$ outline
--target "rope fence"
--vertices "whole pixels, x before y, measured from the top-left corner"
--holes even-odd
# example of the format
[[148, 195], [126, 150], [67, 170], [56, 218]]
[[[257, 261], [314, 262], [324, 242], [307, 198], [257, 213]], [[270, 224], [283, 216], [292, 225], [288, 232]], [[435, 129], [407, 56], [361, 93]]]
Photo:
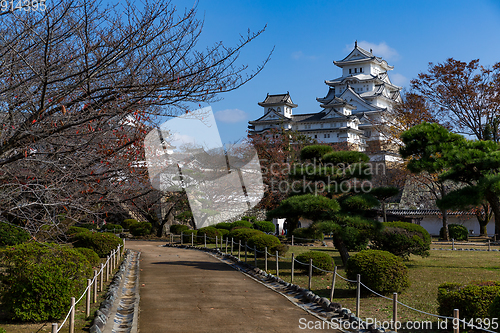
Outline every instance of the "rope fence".
[[[396, 326], [393, 330], [397, 332], [399, 320], [397, 322], [398, 305], [427, 316], [445, 320], [451, 320], [453, 325], [453, 332], [458, 333], [461, 323], [463, 328], [473, 329], [488, 332], [495, 333], [496, 332], [480, 326], [474, 325], [471, 320], [468, 322], [464, 319], [459, 319], [459, 310], [455, 308], [453, 317], [444, 316], [430, 313], [414, 308], [397, 300], [398, 293], [394, 293], [392, 298], [383, 295], [373, 290], [361, 282], [361, 277], [358, 273], [357, 280], [351, 280], [344, 277], [337, 272], [337, 266], [334, 267], [334, 271], [326, 270], [316, 266], [312, 262], [311, 258], [307, 264], [296, 259], [294, 253], [291, 253], [291, 259], [279, 255], [278, 251], [274, 254], [269, 252], [266, 246], [263, 252], [254, 247], [248, 246], [246, 241], [243, 245], [241, 240], [234, 241], [234, 238], [225, 237], [225, 254], [229, 254], [233, 255], [234, 246], [238, 246], [238, 261], [241, 258], [242, 246], [244, 247], [245, 262], [247, 262], [247, 251], [254, 252], [254, 266], [257, 267], [257, 254], [264, 254], [264, 271], [268, 273], [268, 258], [275, 258], [276, 266], [276, 276], [279, 277], [280, 268], [279, 267], [280, 260], [290, 260], [291, 264], [291, 282], [294, 283], [295, 263], [308, 268], [308, 289], [311, 290], [312, 284], [313, 268], [321, 272], [332, 275], [330, 302], [333, 302], [336, 280], [337, 277], [351, 284], [356, 284], [356, 315], [359, 319], [361, 302], [361, 288], [364, 288], [374, 295], [392, 302], [393, 312], [393, 320], [391, 321]], [[223, 237], [219, 237], [213, 238], [206, 235], [200, 236], [191, 233], [191, 245], [194, 245], [194, 237], [201, 237], [204, 239], [203, 243], [206, 248], [207, 240], [216, 241], [216, 248], [220, 243], [220, 249], [222, 253], [224, 240]], [[179, 244], [183, 245], [183, 235], [181, 232]], [[175, 236], [171, 235], [169, 240], [173, 245]], [[292, 235], [292, 246], [295, 238]], [[228, 251], [230, 246], [230, 254]], [[304, 238], [299, 239], [308, 240]]]
[[77, 300], [75, 297], [71, 297], [71, 306], [65, 318], [61, 324], [56, 323], [52, 323], [52, 333], [56, 333], [60, 331], [69, 319], [69, 333], [74, 333], [75, 327], [75, 316], [76, 306], [86, 295], [86, 301], [85, 310], [86, 318], [90, 317], [90, 313], [91, 301], [96, 304], [98, 290], [103, 293], [103, 281], [108, 282], [113, 271], [118, 267], [124, 250], [125, 244], [122, 246], [120, 245], [115, 249], [111, 251], [110, 255], [107, 256], [105, 263], [101, 263], [99, 270], [94, 270], [94, 274], [92, 279], [87, 279], [87, 287]]

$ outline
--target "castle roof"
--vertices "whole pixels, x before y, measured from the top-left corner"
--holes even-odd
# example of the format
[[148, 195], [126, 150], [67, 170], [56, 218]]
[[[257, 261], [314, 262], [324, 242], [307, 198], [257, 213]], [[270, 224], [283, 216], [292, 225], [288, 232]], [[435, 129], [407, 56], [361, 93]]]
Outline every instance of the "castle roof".
[[395, 67], [388, 65], [387, 61], [384, 60], [380, 57], [378, 57], [358, 46], [357, 42], [356, 40], [354, 50], [350, 54], [343, 59], [339, 61], [334, 61], [334, 64], [342, 68], [343, 67], [349, 65], [357, 64], [359, 63], [374, 62], [378, 64], [383, 68], [387, 70], [391, 70]]
[[282, 105], [284, 104], [292, 108], [294, 108], [298, 106], [298, 105], [293, 103], [290, 96], [289, 92], [285, 93], [287, 94], [277, 94], [273, 95], [267, 94], [266, 99], [262, 102], [260, 102], [257, 104], [263, 107]]

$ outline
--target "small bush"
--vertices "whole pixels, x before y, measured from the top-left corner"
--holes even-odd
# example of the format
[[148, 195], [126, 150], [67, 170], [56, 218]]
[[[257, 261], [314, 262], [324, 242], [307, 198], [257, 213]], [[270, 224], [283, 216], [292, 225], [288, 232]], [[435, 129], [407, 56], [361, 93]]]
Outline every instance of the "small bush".
[[30, 234], [19, 226], [11, 225], [6, 223], [0, 222], [0, 246], [10, 246], [19, 244], [27, 241], [31, 238]]
[[236, 221], [231, 224], [232, 226], [232, 228], [239, 227], [252, 228], [253, 224], [252, 222], [243, 220], [239, 220], [241, 221]]
[[101, 229], [101, 230], [113, 233], [120, 233], [123, 231], [123, 227], [121, 225], [108, 223], [104, 225], [103, 225]]
[[100, 259], [98, 255], [94, 250], [87, 248], [80, 247], [75, 249], [80, 252], [89, 262], [92, 267], [96, 267], [99, 266], [100, 262]]
[[[350, 257], [346, 265], [346, 274], [348, 279], [353, 280], [357, 280], [357, 274], [361, 274], [361, 282], [374, 291], [385, 294], [395, 292], [401, 292], [410, 286], [407, 267], [403, 263], [402, 259], [387, 251], [375, 250], [364, 250]], [[367, 292], [365, 288], [363, 292]]]
[[210, 227], [205, 227], [198, 229], [197, 234], [199, 243], [204, 243], [204, 236], [206, 233], [206, 240], [207, 244], [210, 243], [215, 243], [216, 237], [217, 236], [219, 242], [220, 240], [222, 235], [221, 230], [216, 228], [212, 226], [208, 226]]
[[[283, 248], [280, 247], [281, 244], [278, 238], [272, 235], [268, 235], [261, 232], [258, 234], [254, 235], [248, 239], [248, 246], [251, 248], [255, 247], [257, 251], [265, 252], [264, 251], [267, 246], [267, 251], [272, 254], [273, 254]], [[263, 253], [258, 253], [259, 256], [263, 256]]]
[[476, 281], [466, 285], [462, 285], [458, 283], [447, 283], [441, 284], [438, 288], [438, 312], [440, 315], [453, 316], [453, 309], [460, 309], [460, 317], [465, 319], [482, 318], [488, 317], [490, 309], [496, 297], [500, 296], [500, 282], [494, 281]]
[[83, 232], [90, 232], [90, 230], [86, 228], [74, 226], [70, 226], [72, 227], [69, 227], [67, 232], [66, 233], [67, 236], [71, 238], [72, 237], [77, 234]]
[[[300, 265], [304, 270], [308, 270], [309, 264], [309, 260], [312, 259], [313, 261], [313, 265], [323, 270], [333, 271], [335, 265], [332, 257], [326, 253], [318, 251], [310, 251], [303, 253], [296, 257], [297, 261], [304, 263], [306, 265]], [[325, 274], [327, 273], [313, 267], [313, 274]]]
[[288, 251], [289, 250], [289, 246], [285, 244], [281, 244], [275, 247], [275, 251], [279, 251], [278, 252], [280, 256], [284, 256]]
[[232, 237], [236, 243], [237, 242], [241, 239], [242, 245], [252, 237], [256, 235], [260, 235], [265, 233], [258, 230], [241, 227], [242, 228], [235, 229], [228, 233], [226, 237], [228, 237], [230, 241]]
[[375, 234], [372, 240], [373, 248], [390, 252], [405, 259], [409, 258], [410, 254], [419, 255], [423, 257], [429, 256], [431, 238], [428, 232], [422, 227], [415, 224], [404, 222], [388, 222], [383, 223], [384, 229], [380, 232]]
[[8, 313], [10, 320], [31, 321], [36, 322], [52, 320], [59, 320], [65, 316], [70, 306], [70, 299], [75, 296], [80, 295], [86, 286], [86, 279], [91, 276], [91, 267], [87, 259], [75, 249], [64, 246], [53, 244], [26, 243], [2, 251], [2, 268], [4, 272], [1, 279], [3, 292], [1, 297], [2, 307]]
[[292, 233], [294, 237], [294, 243], [311, 243], [315, 241], [316, 240], [321, 240], [325, 239], [323, 233], [314, 226], [311, 226], [307, 228], [299, 228], [295, 229]]
[[130, 225], [130, 233], [134, 236], [145, 236], [150, 234], [152, 230], [152, 226], [151, 223], [147, 222], [140, 222]]
[[190, 230], [189, 226], [181, 224], [176, 224], [178, 225], [171, 225], [170, 228], [170, 232], [174, 234], [179, 235], [184, 231]]
[[221, 236], [221, 237], [225, 238], [230, 232], [229, 230], [225, 229], [220, 229], [216, 228], [220, 234]]
[[134, 219], [125, 219], [121, 224], [123, 228], [124, 229], [129, 230], [131, 225], [137, 223], [138, 223], [138, 221]]
[[349, 226], [344, 226], [340, 231], [340, 235], [348, 251], [353, 251], [357, 252], [361, 251], [366, 250], [368, 245], [369, 241], [365, 230], [359, 229], [355, 227]]
[[500, 296], [496, 296], [493, 300], [492, 304], [490, 305], [488, 313], [490, 319], [491, 318], [500, 318]]
[[[449, 224], [448, 226], [449, 236], [449, 240], [454, 239], [458, 241], [467, 240], [468, 238], [468, 231], [466, 227], [462, 225], [456, 224]], [[443, 226], [440, 230], [440, 238], [443, 239], [444, 237], [444, 230]]]
[[241, 220], [246, 221], [250, 221], [248, 222], [254, 223], [257, 219], [257, 217], [255, 216], [243, 216], [242, 215]]
[[224, 229], [230, 231], [233, 227], [232, 223], [225, 222], [221, 222], [219, 223], [214, 225], [215, 228], [220, 229]]
[[81, 224], [81, 227], [89, 230], [96, 230], [98, 229], [98, 225], [95, 223], [84, 223], [86, 224]]
[[110, 252], [118, 247], [118, 245], [123, 245], [123, 241], [118, 237], [113, 234], [109, 233], [91, 233], [88, 232], [84, 233], [80, 233], [74, 236], [74, 247], [80, 247], [89, 248], [95, 251], [99, 256], [99, 257], [103, 258], [110, 254]]
[[255, 221], [253, 227], [256, 229], [262, 231], [266, 233], [274, 233], [276, 229], [276, 228], [273, 222], [267, 221]]
[[[183, 241], [183, 243], [187, 245], [191, 244], [191, 240], [193, 239], [193, 243], [197, 243], [197, 230], [185, 230], [187, 231], [183, 231], [182, 237]], [[192, 235], [194, 236], [191, 236]]]

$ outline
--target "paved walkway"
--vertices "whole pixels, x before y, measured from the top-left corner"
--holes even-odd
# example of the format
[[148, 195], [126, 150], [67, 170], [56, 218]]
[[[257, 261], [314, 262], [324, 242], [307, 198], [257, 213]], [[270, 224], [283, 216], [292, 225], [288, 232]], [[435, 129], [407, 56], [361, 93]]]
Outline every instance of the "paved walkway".
[[[308, 332], [305, 326], [309, 320], [311, 326], [320, 320], [295, 306], [285, 298], [207, 254], [196, 250], [161, 247], [164, 243], [141, 241], [127, 241], [126, 248], [141, 251], [139, 333], [187, 332]], [[337, 332], [326, 327], [328, 332]]]

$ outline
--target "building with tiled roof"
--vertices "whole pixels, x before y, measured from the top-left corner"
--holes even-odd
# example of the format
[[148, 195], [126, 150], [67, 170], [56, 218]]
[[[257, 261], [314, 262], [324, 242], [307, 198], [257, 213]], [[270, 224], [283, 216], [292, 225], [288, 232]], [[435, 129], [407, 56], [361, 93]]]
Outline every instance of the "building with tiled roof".
[[400, 93], [401, 88], [391, 83], [387, 71], [394, 69], [386, 61], [359, 47], [357, 41], [353, 50], [343, 59], [333, 63], [342, 69], [342, 76], [325, 82], [329, 89], [325, 97], [317, 99], [321, 109], [318, 113], [294, 114], [292, 110], [299, 105], [293, 103], [289, 93], [273, 95], [268, 94], [263, 102], [258, 103], [264, 110], [264, 115], [258, 119], [249, 122], [249, 134], [266, 134], [269, 130], [275, 128], [281, 128], [298, 131], [322, 142], [329, 143], [338, 143], [345, 142], [359, 151], [367, 151], [373, 161], [392, 161], [397, 159], [396, 155], [390, 151], [384, 151], [383, 145], [384, 137], [380, 130], [380, 125], [384, 123], [384, 117], [389, 117], [394, 104], [401, 100]]

